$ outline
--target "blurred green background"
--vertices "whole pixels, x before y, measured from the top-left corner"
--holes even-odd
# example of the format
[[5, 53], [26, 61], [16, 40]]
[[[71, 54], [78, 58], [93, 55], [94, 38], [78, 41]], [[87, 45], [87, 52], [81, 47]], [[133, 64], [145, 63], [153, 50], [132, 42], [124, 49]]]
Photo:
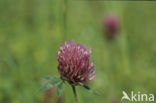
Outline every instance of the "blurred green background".
[[[59, 49], [59, 46], [67, 40], [74, 40], [78, 43], [84, 44], [88, 48], [92, 48], [91, 60], [94, 61], [96, 68], [96, 78], [88, 83], [89, 86], [98, 92], [98, 96], [92, 94], [81, 87], [77, 87], [78, 97], [79, 103], [120, 103], [123, 90], [130, 94], [131, 91], [151, 94], [156, 94], [156, 16], [156, 2], [135, 2], [125, 2], [115, 1], [111, 2], [107, 1], [72, 0], [71, 0], [0, 0], [0, 57], [1, 61], [0, 66], [0, 103], [74, 103], [74, 98], [71, 87], [66, 82], [63, 96], [58, 99], [56, 96], [55, 89], [48, 94], [47, 92], [40, 92], [39, 90], [43, 82], [42, 78], [47, 75], [59, 75], [57, 69], [57, 59], [56, 55]], [[103, 32], [102, 24], [103, 16], [108, 14], [112, 13], [118, 16], [120, 20], [120, 30], [114, 40], [108, 41]]]

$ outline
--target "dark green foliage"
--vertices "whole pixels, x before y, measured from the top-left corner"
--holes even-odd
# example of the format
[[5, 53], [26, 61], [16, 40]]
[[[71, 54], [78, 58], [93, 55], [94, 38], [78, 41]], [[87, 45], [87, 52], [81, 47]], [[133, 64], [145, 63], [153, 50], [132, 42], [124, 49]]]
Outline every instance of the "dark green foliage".
[[44, 81], [47, 83], [43, 84], [43, 85], [40, 89], [41, 91], [46, 90], [50, 88], [53, 88], [55, 86], [60, 86], [58, 85], [62, 84], [62, 80], [58, 77], [45, 77], [44, 79], [48, 81]]
[[64, 82], [62, 80], [62, 82], [58, 84], [56, 94], [58, 95], [56, 96], [61, 96], [64, 90]]

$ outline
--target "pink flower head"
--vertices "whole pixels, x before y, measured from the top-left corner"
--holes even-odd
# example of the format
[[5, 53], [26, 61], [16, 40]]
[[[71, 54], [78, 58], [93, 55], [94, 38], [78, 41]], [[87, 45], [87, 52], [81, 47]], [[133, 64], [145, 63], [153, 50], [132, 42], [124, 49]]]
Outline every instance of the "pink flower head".
[[119, 21], [117, 16], [115, 15], [107, 15], [104, 19], [104, 23], [105, 33], [108, 39], [110, 39], [114, 38], [114, 37], [116, 34], [119, 28]]
[[75, 41], [70, 42], [66, 40], [65, 45], [63, 43], [60, 47], [60, 50], [57, 55], [58, 63], [58, 70], [60, 74], [62, 79], [67, 81], [72, 85], [74, 86], [79, 85], [84, 86], [84, 83], [90, 80], [94, 79], [95, 75], [92, 75], [95, 73], [95, 69], [94, 64], [93, 62], [89, 63], [91, 51], [91, 49], [87, 50], [86, 47], [80, 44], [75, 44]]

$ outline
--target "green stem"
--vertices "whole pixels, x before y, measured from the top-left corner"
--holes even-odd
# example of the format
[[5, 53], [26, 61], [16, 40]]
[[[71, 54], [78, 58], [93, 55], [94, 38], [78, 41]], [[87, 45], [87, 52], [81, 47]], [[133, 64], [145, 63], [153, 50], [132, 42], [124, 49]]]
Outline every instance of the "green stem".
[[75, 97], [76, 102], [78, 102], [77, 97], [76, 89], [75, 86], [72, 85], [72, 89]]
[[64, 34], [63, 32], [64, 37], [63, 35], [64, 39], [65, 40], [66, 40], [67, 34], [67, 0], [64, 0], [64, 5], [62, 6], [64, 6], [63, 10], [64, 8], [63, 13], [63, 30]]

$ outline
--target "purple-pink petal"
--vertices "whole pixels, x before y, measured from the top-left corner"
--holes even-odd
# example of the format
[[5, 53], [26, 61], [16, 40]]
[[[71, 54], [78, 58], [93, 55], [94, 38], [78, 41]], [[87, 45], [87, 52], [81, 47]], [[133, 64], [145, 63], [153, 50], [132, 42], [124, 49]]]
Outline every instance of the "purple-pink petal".
[[91, 80], [95, 78], [97, 76], [95, 75], [89, 78], [89, 80]]

